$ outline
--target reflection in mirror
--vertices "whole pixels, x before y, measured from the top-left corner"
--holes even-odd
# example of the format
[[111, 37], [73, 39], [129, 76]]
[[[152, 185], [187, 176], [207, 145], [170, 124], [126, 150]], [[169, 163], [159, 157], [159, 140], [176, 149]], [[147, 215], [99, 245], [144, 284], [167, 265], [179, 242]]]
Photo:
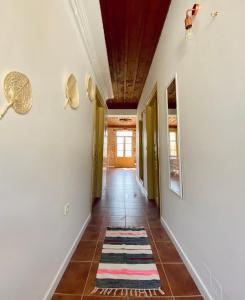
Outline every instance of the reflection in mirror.
[[169, 166], [169, 181], [170, 189], [182, 198], [181, 168], [180, 150], [179, 143], [179, 133], [178, 110], [177, 103], [176, 82], [176, 78], [170, 83], [167, 89], [167, 106], [168, 114], [167, 118], [168, 136], [168, 144]]

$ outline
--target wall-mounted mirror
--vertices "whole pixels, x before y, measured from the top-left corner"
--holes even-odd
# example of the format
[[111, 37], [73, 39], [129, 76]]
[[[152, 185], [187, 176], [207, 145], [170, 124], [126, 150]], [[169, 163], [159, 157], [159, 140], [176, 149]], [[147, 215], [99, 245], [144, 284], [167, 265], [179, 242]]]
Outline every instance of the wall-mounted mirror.
[[178, 111], [177, 78], [176, 76], [167, 88], [166, 94], [167, 102], [167, 111], [168, 145], [169, 172], [169, 186], [172, 191], [182, 198], [182, 181], [181, 166], [180, 145], [179, 124]]

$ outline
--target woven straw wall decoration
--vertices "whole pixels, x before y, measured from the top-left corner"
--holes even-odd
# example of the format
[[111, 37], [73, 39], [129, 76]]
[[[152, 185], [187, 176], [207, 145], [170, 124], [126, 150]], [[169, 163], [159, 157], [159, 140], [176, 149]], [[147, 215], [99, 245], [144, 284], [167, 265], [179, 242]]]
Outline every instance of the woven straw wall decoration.
[[13, 107], [16, 113], [21, 114], [25, 114], [30, 111], [30, 110], [32, 106], [32, 93], [30, 81], [26, 75], [19, 72], [14, 71], [7, 74], [4, 80], [4, 91], [7, 101], [1, 109], [0, 112], [0, 119], [4, 116], [10, 107]]
[[87, 96], [91, 102], [92, 102], [95, 96], [95, 87], [94, 87], [92, 79], [90, 75], [88, 73], [85, 77], [85, 87]]
[[79, 107], [79, 102], [80, 104], [79, 97], [79, 93], [78, 88], [77, 81], [74, 75], [72, 74], [69, 75], [66, 86], [66, 89], [65, 94], [66, 92], [65, 109], [69, 103], [71, 108], [75, 109]]

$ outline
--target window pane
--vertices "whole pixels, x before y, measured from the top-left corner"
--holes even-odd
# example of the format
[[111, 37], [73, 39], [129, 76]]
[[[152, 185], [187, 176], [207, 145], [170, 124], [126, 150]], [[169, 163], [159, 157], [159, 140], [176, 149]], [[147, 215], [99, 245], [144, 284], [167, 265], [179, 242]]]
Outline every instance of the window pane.
[[176, 142], [175, 141], [171, 141], [170, 144], [170, 149], [176, 149]]
[[125, 144], [125, 150], [128, 151], [126, 150], [131, 151], [132, 149], [132, 145], [130, 144]]
[[125, 157], [131, 157], [132, 155], [132, 151], [125, 151]]
[[117, 131], [116, 134], [118, 136], [124, 136], [124, 131]]
[[170, 150], [170, 156], [175, 157], [177, 156], [177, 154], [175, 150]]
[[176, 133], [174, 132], [170, 132], [169, 135], [170, 141], [175, 141], [176, 139]]
[[119, 150], [117, 152], [117, 157], [123, 157], [123, 151]]
[[133, 132], [131, 131], [125, 131], [127, 130], [121, 131], [122, 130], [118, 131], [117, 131], [116, 135], [118, 136], [125, 137], [123, 136], [128, 136], [129, 137], [133, 135]]
[[117, 144], [117, 150], [122, 151], [123, 151], [123, 147], [124, 149], [123, 144]]
[[117, 143], [119, 143], [123, 144], [124, 142], [124, 138], [122, 137], [117, 137]]
[[125, 136], [131, 137], [133, 134], [133, 132], [131, 131], [123, 131], [125, 132]]
[[125, 139], [125, 143], [130, 144], [132, 143], [132, 138], [130, 137], [126, 137]]

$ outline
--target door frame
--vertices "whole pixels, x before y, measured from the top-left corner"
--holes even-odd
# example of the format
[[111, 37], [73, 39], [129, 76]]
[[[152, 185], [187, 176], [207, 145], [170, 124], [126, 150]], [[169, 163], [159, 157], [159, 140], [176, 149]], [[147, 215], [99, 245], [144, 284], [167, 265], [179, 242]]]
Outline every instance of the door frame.
[[[135, 151], [134, 151], [136, 143], [136, 132], [135, 128], [125, 127], [123, 128], [115, 128], [115, 165], [114, 163], [115, 168], [134, 168], [135, 166]], [[124, 155], [123, 157], [118, 157], [117, 154], [117, 149], [118, 145], [117, 140], [117, 131], [128, 131], [132, 132], [132, 136], [127, 136], [123, 137], [124, 141], [123, 146], [124, 147], [123, 152], [125, 154], [125, 145], [126, 147], [125, 139], [126, 137], [130, 137], [131, 139], [131, 152], [132, 156], [131, 157], [127, 157]]]
[[93, 134], [92, 141], [93, 145], [92, 154], [92, 186], [91, 184], [92, 190], [92, 204], [96, 198], [100, 198], [102, 194], [103, 176], [103, 157], [104, 139], [105, 117], [105, 105], [103, 99], [99, 90], [96, 85], [93, 100]]
[[[159, 107], [157, 81], [154, 85], [149, 97], [146, 103], [145, 109], [146, 113], [146, 120], [147, 152], [147, 188], [148, 198], [151, 199], [154, 195], [154, 184], [152, 176], [154, 171], [154, 166], [152, 160], [153, 151], [154, 143], [153, 136], [149, 138], [149, 130], [151, 126], [152, 116], [151, 107], [154, 101], [156, 101], [157, 115], [156, 113], [157, 119], [157, 157], [158, 163], [157, 161], [158, 167], [158, 199], [157, 203], [156, 203], [160, 210], [161, 213], [162, 209], [162, 194], [160, 186], [161, 178], [160, 165], [161, 167], [160, 160], [160, 154], [159, 147], [160, 143], [159, 138]], [[150, 149], [151, 157], [149, 157], [149, 156], [149, 151]], [[150, 184], [150, 189], [149, 187]]]
[[138, 120], [138, 130], [139, 138], [138, 136], [139, 146], [139, 179], [143, 184], [144, 180], [144, 153], [143, 136], [143, 118], [142, 118]]

